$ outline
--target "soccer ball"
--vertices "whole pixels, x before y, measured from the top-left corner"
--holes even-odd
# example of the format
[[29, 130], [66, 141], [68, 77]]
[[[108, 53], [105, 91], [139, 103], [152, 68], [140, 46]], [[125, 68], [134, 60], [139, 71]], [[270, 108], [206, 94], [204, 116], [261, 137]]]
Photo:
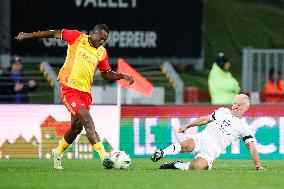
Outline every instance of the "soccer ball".
[[118, 152], [114, 152], [111, 156], [111, 159], [113, 163], [113, 168], [118, 169], [127, 169], [129, 166], [131, 162], [131, 159], [129, 155], [124, 151], [116, 151]]

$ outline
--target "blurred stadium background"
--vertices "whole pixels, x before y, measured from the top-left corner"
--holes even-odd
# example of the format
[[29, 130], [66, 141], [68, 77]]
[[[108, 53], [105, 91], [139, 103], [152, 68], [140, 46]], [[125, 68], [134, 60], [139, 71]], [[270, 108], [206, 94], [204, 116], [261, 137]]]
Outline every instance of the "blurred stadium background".
[[[251, 96], [253, 105], [246, 115], [247, 122], [251, 127], [256, 139], [256, 144], [262, 159], [271, 165], [270, 160], [284, 159], [284, 103], [268, 104], [263, 101], [261, 90], [263, 83], [268, 80], [269, 68], [273, 68], [282, 72], [281, 78], [284, 79], [284, 0], [199, 0], [195, 1], [183, 0], [176, 1], [164, 0], [55, 0], [0, 0], [0, 53], [1, 71], [7, 69], [14, 56], [20, 56], [23, 63], [24, 80], [35, 79], [38, 84], [37, 91], [28, 94], [29, 104], [9, 104], [1, 99], [8, 96], [0, 96], [0, 161], [4, 170], [9, 169], [8, 160], [27, 158], [50, 159], [50, 150], [57, 145], [64, 132], [70, 125], [70, 115], [60, 102], [59, 89], [56, 76], [64, 62], [66, 47], [65, 43], [52, 39], [29, 40], [20, 43], [13, 39], [20, 32], [30, 32], [48, 29], [76, 29], [88, 33], [96, 23], [105, 23], [110, 27], [111, 33], [106, 45], [109, 53], [111, 66], [116, 71], [118, 57], [122, 58], [155, 86], [152, 97], [145, 97], [133, 92], [123, 89], [121, 99], [121, 109], [117, 105], [117, 86], [115, 82], [108, 82], [101, 79], [100, 74], [96, 74], [92, 91], [93, 101], [91, 112], [97, 128], [103, 139], [108, 151], [121, 149], [127, 151], [132, 158], [148, 158], [156, 148], [163, 148], [179, 139], [174, 133], [176, 127], [204, 114], [208, 114], [219, 106], [211, 106], [207, 82], [209, 72], [218, 52], [225, 52], [232, 64], [232, 72], [241, 85], [241, 91]], [[83, 131], [65, 155], [67, 159], [95, 159], [95, 155]], [[221, 155], [222, 162], [226, 159], [251, 159], [242, 141], [237, 141]], [[223, 163], [217, 163], [217, 169], [226, 170], [238, 169], [239, 165], [226, 169]], [[9, 85], [4, 78], [0, 73], [0, 86]], [[204, 128], [192, 128], [190, 134], [196, 133]], [[193, 158], [188, 154], [182, 154], [178, 158]], [[283, 175], [281, 169], [274, 175]], [[155, 168], [143, 164], [150, 170]], [[252, 184], [250, 188], [261, 186]], [[242, 172], [238, 170], [235, 174]]]

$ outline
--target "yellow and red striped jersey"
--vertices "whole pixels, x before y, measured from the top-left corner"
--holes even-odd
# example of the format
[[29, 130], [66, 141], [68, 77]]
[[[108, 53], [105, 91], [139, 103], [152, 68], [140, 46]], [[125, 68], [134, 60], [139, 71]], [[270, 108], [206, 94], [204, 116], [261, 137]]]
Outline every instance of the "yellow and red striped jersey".
[[108, 55], [106, 49], [102, 46], [95, 48], [91, 46], [88, 40], [89, 36], [80, 32], [76, 30], [71, 30], [63, 29], [61, 39], [66, 41], [68, 44], [67, 54], [64, 65], [61, 68], [57, 79], [60, 83], [75, 89], [85, 92], [91, 92], [91, 86], [93, 82], [93, 78], [97, 67], [98, 67], [100, 71], [107, 71], [111, 69], [109, 63], [108, 59]]

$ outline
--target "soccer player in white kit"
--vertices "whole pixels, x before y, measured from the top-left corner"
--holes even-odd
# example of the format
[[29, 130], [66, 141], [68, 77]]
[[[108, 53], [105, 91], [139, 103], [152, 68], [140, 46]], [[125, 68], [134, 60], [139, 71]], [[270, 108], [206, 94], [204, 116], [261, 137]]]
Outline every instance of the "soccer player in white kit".
[[250, 152], [252, 159], [257, 170], [263, 170], [259, 156], [254, 144], [254, 139], [251, 134], [249, 126], [242, 117], [246, 110], [248, 110], [250, 104], [250, 100], [248, 96], [244, 94], [238, 94], [235, 98], [231, 109], [221, 107], [210, 115], [201, 117], [186, 125], [181, 126], [178, 130], [179, 133], [184, 133], [189, 128], [208, 124], [206, 128], [201, 132], [196, 134], [191, 137], [186, 139], [179, 143], [173, 144], [162, 150], [156, 150], [151, 159], [156, 162], [167, 155], [175, 154], [181, 152], [190, 152], [196, 155], [192, 161], [184, 163], [180, 161], [175, 161], [171, 163], [166, 163], [160, 166], [160, 169], [170, 169], [193, 170], [209, 170], [212, 168], [212, 164], [215, 159], [219, 157], [220, 153], [228, 147], [235, 139], [242, 138]]

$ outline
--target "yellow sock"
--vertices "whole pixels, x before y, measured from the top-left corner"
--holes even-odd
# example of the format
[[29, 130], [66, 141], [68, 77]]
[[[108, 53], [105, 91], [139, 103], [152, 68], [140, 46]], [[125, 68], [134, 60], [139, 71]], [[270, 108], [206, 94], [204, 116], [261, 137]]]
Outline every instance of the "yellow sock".
[[71, 145], [69, 144], [65, 141], [64, 136], [61, 141], [61, 142], [57, 148], [58, 153], [62, 155], [66, 149]]
[[94, 150], [97, 152], [100, 157], [101, 161], [102, 160], [107, 156], [107, 154], [102, 143], [103, 142], [97, 142], [99, 143], [95, 143], [93, 146]]

